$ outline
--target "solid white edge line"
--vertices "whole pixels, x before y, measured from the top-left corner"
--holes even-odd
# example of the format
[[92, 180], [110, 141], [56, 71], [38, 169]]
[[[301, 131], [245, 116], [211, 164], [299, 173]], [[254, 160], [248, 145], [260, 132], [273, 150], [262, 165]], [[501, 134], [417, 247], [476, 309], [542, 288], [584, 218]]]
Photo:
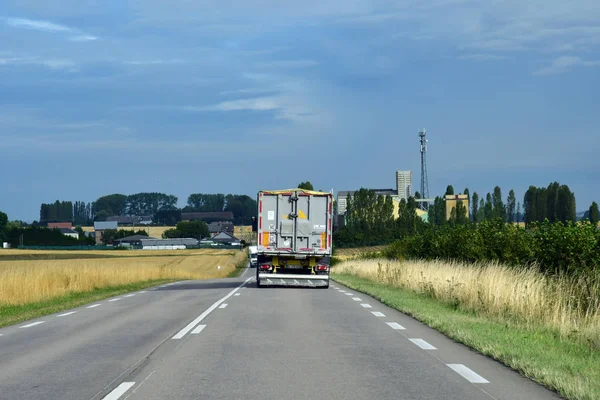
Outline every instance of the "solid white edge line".
[[230, 297], [234, 295], [240, 288], [253, 278], [249, 278], [239, 286], [231, 291], [231, 292], [221, 299], [216, 302], [200, 315], [177, 333], [177, 334], [172, 337], [172, 339], [181, 339], [198, 324], [220, 305]]
[[220, 305], [219, 308], [219, 309], [223, 309], [227, 307], [229, 305], [226, 303], [224, 303]]
[[77, 312], [75, 311], [71, 311], [73, 312], [69, 312], [62, 314], [56, 316], [58, 317], [63, 317], [74, 314]]
[[395, 322], [387, 322], [385, 323], [393, 329], [398, 330], [404, 330], [407, 328], [405, 328], [399, 324]]
[[132, 387], [135, 385], [135, 382], [123, 382], [106, 396], [101, 400], [117, 400], [124, 394]]
[[419, 338], [409, 338], [410, 341], [422, 349], [427, 350], [436, 350], [438, 349], [424, 340]]
[[372, 312], [373, 315], [377, 317], [384, 317], [386, 316], [382, 313], [377, 311]]
[[145, 291], [141, 291], [139, 292], [140, 294], [147, 293], [147, 291], [143, 290]]
[[352, 300], [357, 301], [362, 301], [362, 299], [358, 297], [353, 297]]
[[91, 305], [85, 308], [90, 309], [95, 308], [100, 306], [103, 304], [95, 304]]
[[362, 307], [367, 308], [372, 308], [372, 306], [368, 304], [361, 304]]
[[202, 330], [207, 326], [206, 325], [202, 325], [198, 325], [191, 333], [192, 334], [198, 334], [202, 332]]
[[39, 325], [44, 323], [46, 321], [40, 321], [32, 323], [19, 327], [21, 328], [19, 329], [27, 328]]
[[489, 381], [479, 375], [464, 365], [462, 364], [448, 364], [446, 365], [452, 369], [470, 382], [473, 383], [489, 383]]

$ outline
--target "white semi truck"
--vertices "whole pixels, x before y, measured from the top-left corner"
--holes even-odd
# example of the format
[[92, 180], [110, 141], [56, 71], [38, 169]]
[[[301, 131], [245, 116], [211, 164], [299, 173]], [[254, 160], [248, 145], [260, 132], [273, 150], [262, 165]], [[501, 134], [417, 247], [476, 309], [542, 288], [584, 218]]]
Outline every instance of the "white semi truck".
[[256, 278], [258, 287], [269, 286], [302, 286], [324, 288], [329, 288], [330, 259], [332, 252], [333, 197], [331, 193], [296, 189], [260, 191], [257, 198], [258, 206], [257, 233], [257, 266]]

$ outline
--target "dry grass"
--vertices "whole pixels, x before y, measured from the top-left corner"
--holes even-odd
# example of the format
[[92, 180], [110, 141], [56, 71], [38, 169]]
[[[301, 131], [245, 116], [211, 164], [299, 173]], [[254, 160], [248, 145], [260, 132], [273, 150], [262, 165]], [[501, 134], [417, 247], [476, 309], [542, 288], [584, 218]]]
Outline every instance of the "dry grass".
[[[172, 251], [132, 251], [110, 252], [110, 254], [118, 253], [119, 258], [103, 258], [91, 259], [2, 261], [1, 255], [10, 252], [25, 253], [21, 250], [8, 250], [0, 253], [0, 305], [20, 305], [48, 300], [69, 294], [91, 291], [95, 289], [124, 285], [137, 282], [164, 279], [209, 279], [226, 277], [246, 255], [244, 251], [210, 250]], [[85, 252], [90, 254], [99, 253], [107, 256], [107, 251]]]
[[596, 348], [600, 348], [600, 282], [588, 284], [582, 281], [565, 278], [552, 279], [541, 274], [530, 268], [516, 269], [493, 263], [475, 266], [454, 262], [428, 261], [410, 261], [400, 262], [381, 259], [379, 260], [351, 260], [334, 267], [333, 272], [351, 274], [377, 282], [418, 292], [457, 306], [499, 319], [515, 321], [533, 327], [544, 327], [558, 331], [561, 335], [579, 338]]
[[357, 258], [364, 254], [369, 254], [378, 253], [384, 250], [387, 246], [373, 246], [369, 247], [351, 248], [336, 249], [335, 253], [335, 257], [342, 261], [346, 261], [352, 259]]

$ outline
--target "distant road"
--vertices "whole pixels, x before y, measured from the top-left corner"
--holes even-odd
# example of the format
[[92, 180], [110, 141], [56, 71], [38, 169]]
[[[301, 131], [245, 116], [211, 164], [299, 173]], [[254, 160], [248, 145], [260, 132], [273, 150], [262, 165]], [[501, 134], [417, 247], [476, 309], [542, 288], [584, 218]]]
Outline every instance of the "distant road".
[[108, 299], [71, 310], [0, 329], [0, 399], [111, 399], [435, 399], [550, 399], [559, 397], [497, 363], [478, 354], [371, 298], [334, 284], [329, 289], [255, 288], [253, 269], [248, 269], [242, 278], [182, 282]]

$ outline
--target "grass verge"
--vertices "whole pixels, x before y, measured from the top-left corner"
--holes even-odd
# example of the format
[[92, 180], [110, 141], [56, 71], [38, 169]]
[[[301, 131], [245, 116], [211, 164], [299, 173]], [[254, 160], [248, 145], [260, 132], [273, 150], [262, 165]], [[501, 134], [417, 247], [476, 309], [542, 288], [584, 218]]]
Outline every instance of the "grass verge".
[[239, 261], [236, 265], [235, 269], [230, 272], [227, 276], [227, 278], [235, 278], [240, 276], [248, 265], [248, 259], [244, 259]]
[[45, 301], [25, 304], [21, 305], [4, 305], [0, 306], [0, 327], [16, 324], [31, 319], [73, 308], [92, 302], [101, 300], [118, 295], [151, 287], [170, 282], [178, 281], [180, 279], [160, 279], [133, 283], [122, 285], [103, 288], [85, 292], [77, 292], [71, 293]]
[[600, 352], [578, 340], [562, 336], [556, 330], [523, 326], [511, 321], [501, 321], [479, 315], [475, 312], [463, 310], [458, 305], [445, 303], [413, 291], [375, 282], [371, 280], [344, 273], [332, 273], [332, 279], [353, 289], [370, 295], [387, 305], [411, 316], [457, 341], [518, 371], [522, 374], [557, 392], [568, 399], [587, 400], [600, 398]]

